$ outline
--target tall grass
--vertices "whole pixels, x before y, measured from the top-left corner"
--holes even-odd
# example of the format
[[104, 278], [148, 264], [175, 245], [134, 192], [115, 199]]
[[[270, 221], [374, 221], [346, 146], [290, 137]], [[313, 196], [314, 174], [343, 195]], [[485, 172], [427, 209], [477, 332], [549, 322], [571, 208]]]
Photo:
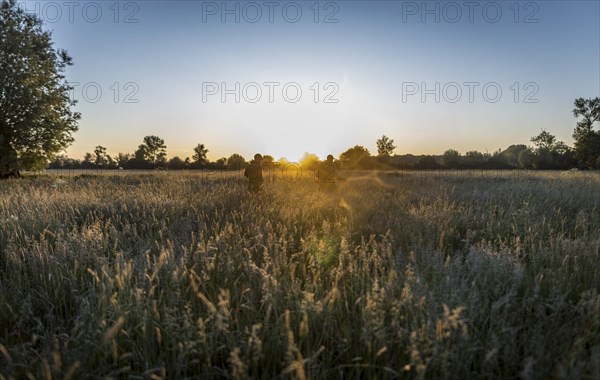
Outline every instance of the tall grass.
[[0, 379], [108, 377], [149, 378], [454, 378], [597, 379], [600, 367], [600, 179], [595, 173], [534, 173], [518, 176], [404, 175], [354, 174], [335, 195], [320, 194], [310, 180], [267, 182], [265, 193], [253, 198], [245, 193], [245, 183], [236, 177], [205, 178], [190, 174], [155, 174], [65, 178], [42, 177], [0, 182]]

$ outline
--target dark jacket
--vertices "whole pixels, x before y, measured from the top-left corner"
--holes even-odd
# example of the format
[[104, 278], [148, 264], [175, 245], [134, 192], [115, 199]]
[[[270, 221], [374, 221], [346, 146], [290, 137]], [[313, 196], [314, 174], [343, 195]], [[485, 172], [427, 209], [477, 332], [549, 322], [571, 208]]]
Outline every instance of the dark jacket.
[[260, 165], [256, 161], [252, 161], [246, 168], [244, 172], [244, 176], [249, 179], [249, 191], [258, 191], [263, 183], [263, 178], [262, 169]]

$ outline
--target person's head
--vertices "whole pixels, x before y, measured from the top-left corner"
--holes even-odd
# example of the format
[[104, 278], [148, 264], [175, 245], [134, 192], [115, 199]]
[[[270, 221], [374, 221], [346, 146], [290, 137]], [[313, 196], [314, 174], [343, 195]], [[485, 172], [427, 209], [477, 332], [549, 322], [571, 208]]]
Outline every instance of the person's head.
[[332, 162], [334, 159], [333, 155], [329, 154], [327, 157], [327, 161]]
[[261, 154], [258, 153], [254, 155], [254, 160], [257, 162], [261, 162], [263, 158]]

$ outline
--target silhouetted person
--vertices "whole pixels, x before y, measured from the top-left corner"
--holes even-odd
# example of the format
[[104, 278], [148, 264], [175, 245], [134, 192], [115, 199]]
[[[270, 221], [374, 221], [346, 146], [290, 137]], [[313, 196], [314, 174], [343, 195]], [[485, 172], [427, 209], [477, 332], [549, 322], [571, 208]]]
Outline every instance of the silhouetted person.
[[248, 191], [252, 193], [256, 193], [260, 191], [263, 182], [262, 167], [261, 169], [262, 156], [258, 153], [254, 155], [254, 160], [249, 164], [245, 170], [244, 175], [249, 181], [248, 187]]
[[337, 187], [337, 183], [340, 179], [338, 175], [338, 165], [334, 162], [334, 158], [331, 154], [327, 156], [327, 160], [318, 164], [316, 173], [315, 180], [319, 185], [319, 191], [331, 192], [335, 191]]

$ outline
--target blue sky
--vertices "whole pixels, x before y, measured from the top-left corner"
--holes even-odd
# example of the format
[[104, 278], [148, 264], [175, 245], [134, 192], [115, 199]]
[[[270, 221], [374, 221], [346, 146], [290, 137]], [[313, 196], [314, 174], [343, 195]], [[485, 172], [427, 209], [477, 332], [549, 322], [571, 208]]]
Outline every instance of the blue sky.
[[[78, 85], [73, 93], [83, 117], [68, 154], [79, 158], [99, 144], [107, 147], [110, 153], [133, 152], [147, 134], [165, 138], [169, 155], [190, 156], [196, 143], [205, 143], [213, 160], [236, 152], [250, 158], [256, 151], [296, 161], [306, 150], [323, 157], [329, 153], [337, 155], [357, 143], [375, 152], [375, 140], [385, 133], [396, 141], [396, 153], [441, 154], [445, 149], [494, 151], [514, 143], [527, 143], [544, 128], [569, 144], [575, 122], [571, 112], [574, 98], [600, 96], [600, 9], [598, 1], [480, 1], [468, 2], [344, 1], [250, 2], [154, 1], [86, 1], [78, 2], [28, 1], [19, 3], [28, 10], [37, 11], [52, 31], [56, 47], [64, 48], [73, 56], [75, 65], [68, 70], [67, 78]], [[223, 89], [231, 92], [222, 98]]]

